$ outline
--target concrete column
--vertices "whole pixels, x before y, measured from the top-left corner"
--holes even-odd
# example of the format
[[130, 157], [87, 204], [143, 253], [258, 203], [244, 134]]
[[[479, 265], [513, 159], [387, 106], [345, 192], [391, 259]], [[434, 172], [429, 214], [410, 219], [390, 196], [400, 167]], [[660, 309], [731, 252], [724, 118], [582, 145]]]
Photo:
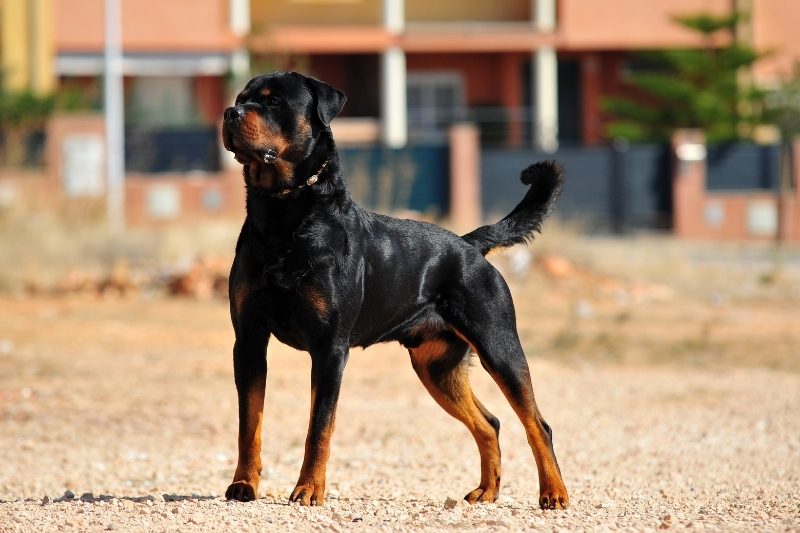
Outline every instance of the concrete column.
[[29, 27], [27, 16], [27, 2], [23, 0], [6, 0], [0, 3], [0, 69], [2, 69], [3, 79], [6, 89], [17, 90], [22, 90], [29, 87], [28, 70], [30, 42]]
[[477, 127], [473, 124], [457, 124], [452, 126], [449, 131], [450, 153], [450, 221], [452, 229], [459, 233], [467, 232], [477, 227], [481, 221], [480, 153], [479, 133]]
[[54, 63], [55, 48], [54, 41], [52, 2], [45, 0], [32, 0], [29, 5], [31, 32], [31, 36], [36, 36], [31, 40], [30, 65], [30, 81], [31, 89], [39, 94], [47, 94], [53, 91], [56, 85]]
[[598, 144], [603, 141], [603, 135], [601, 118], [601, 60], [598, 53], [588, 52], [581, 57], [581, 86], [582, 118], [582, 136], [585, 143], [593, 145]]
[[674, 159], [672, 187], [673, 195], [673, 230], [676, 236], [696, 238], [702, 234], [705, 227], [703, 210], [706, 192], [706, 175], [707, 169], [705, 155], [705, 140], [702, 132], [698, 130], [684, 130], [675, 131], [672, 140], [672, 147]]
[[[239, 40], [238, 47], [231, 52], [229, 60], [232, 79], [224, 90], [226, 101], [225, 106], [230, 105], [236, 93], [243, 88], [245, 83], [249, 80], [251, 66], [250, 57], [245, 40], [251, 28], [250, 9], [250, 0], [229, 0], [228, 9], [228, 16], [229, 26], [232, 32]], [[231, 153], [226, 151], [219, 142], [220, 158], [225, 168], [238, 170], [241, 166], [233, 157]], [[216, 120], [221, 121], [222, 116], [217, 116]]]
[[555, 152], [558, 148], [558, 97], [557, 74], [557, 60], [554, 48], [547, 46], [539, 49], [535, 52], [534, 59], [535, 70], [534, 75], [534, 139], [538, 148], [547, 152]]
[[[399, 46], [393, 46], [382, 53], [381, 62], [381, 123], [382, 139], [385, 145], [394, 148], [403, 148], [407, 142], [407, 114], [406, 91], [407, 90], [405, 53]], [[383, 22], [386, 30], [393, 34], [398, 35], [404, 30], [404, 0], [383, 0]]]
[[106, 120], [107, 214], [109, 228], [115, 235], [125, 231], [125, 166], [124, 143], [124, 97], [121, 0], [105, 0], [104, 26], [105, 32], [104, 69], [104, 112]]
[[521, 67], [521, 56], [509, 53], [502, 56], [500, 64], [500, 80], [501, 100], [504, 107], [508, 110], [513, 110], [509, 118], [506, 142], [508, 146], [515, 147], [520, 147], [523, 143], [524, 130], [522, 117], [519, 115], [519, 111], [523, 106]]
[[381, 91], [382, 127], [382, 139], [387, 146], [394, 148], [403, 148], [407, 142], [407, 114], [406, 91], [406, 71], [405, 54], [400, 48], [394, 47], [382, 53], [381, 76], [382, 80]]
[[232, 32], [241, 40], [240, 45], [237, 49], [232, 52], [231, 59], [231, 72], [236, 80], [246, 81], [250, 73], [250, 58], [244, 40], [251, 28], [250, 13], [250, 0], [229, 0], [229, 22]]
[[[533, 62], [534, 66], [533, 79], [533, 108], [534, 142], [539, 149], [548, 152], [552, 152], [558, 149], [558, 102], [557, 61], [555, 49], [551, 46], [543, 46], [534, 52]], [[539, 32], [546, 33], [556, 31], [556, 5], [555, 0], [535, 0], [534, 11], [535, 17], [533, 22], [535, 27]]]

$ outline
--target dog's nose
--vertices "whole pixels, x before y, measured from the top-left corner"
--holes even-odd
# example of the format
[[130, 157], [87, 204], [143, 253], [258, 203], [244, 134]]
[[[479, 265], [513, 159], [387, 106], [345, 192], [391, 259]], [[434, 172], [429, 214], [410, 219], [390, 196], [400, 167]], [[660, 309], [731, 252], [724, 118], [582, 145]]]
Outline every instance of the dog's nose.
[[224, 114], [224, 120], [227, 122], [231, 122], [241, 118], [244, 114], [244, 110], [241, 107], [235, 106], [225, 109]]

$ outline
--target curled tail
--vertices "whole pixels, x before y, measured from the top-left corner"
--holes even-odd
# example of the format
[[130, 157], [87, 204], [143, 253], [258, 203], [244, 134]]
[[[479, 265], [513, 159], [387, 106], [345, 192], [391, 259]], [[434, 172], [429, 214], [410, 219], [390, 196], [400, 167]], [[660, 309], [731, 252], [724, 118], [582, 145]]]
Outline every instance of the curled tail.
[[562, 167], [555, 161], [550, 160], [536, 163], [523, 170], [520, 177], [523, 184], [531, 186], [522, 201], [505, 218], [494, 224], [480, 227], [461, 237], [466, 241], [477, 248], [484, 256], [493, 249], [509, 247], [532, 239], [534, 233], [540, 231], [541, 224], [551, 210], [562, 189], [564, 179]]

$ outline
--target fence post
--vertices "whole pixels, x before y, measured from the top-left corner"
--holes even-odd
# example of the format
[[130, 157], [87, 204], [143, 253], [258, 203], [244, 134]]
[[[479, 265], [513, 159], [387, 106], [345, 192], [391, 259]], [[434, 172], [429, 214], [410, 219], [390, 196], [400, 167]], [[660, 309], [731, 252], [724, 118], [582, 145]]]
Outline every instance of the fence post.
[[469, 231], [479, 225], [481, 221], [480, 166], [480, 149], [478, 128], [473, 124], [463, 123], [452, 125], [449, 131], [450, 158], [450, 224], [453, 230], [457, 232]]
[[672, 138], [673, 167], [672, 172], [673, 207], [673, 229], [675, 234], [680, 237], [698, 237], [704, 228], [703, 217], [703, 206], [706, 189], [707, 168], [705, 139], [703, 133], [698, 130], [682, 129], [676, 130]]
[[610, 213], [611, 229], [614, 234], [623, 234], [627, 229], [627, 223], [626, 186], [627, 180], [625, 158], [630, 145], [628, 141], [624, 139], [617, 139], [612, 143], [611, 150], [611, 160], [610, 203]]

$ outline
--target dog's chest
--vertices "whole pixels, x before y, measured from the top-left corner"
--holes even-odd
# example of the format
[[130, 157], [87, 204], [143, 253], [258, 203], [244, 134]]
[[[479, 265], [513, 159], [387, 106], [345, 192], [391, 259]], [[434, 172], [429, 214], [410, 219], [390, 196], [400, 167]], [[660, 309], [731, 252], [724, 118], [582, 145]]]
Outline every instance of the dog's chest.
[[310, 251], [302, 247], [287, 246], [275, 250], [265, 256], [260, 277], [260, 285], [269, 292], [294, 292], [300, 287], [304, 279], [310, 275], [315, 262]]

